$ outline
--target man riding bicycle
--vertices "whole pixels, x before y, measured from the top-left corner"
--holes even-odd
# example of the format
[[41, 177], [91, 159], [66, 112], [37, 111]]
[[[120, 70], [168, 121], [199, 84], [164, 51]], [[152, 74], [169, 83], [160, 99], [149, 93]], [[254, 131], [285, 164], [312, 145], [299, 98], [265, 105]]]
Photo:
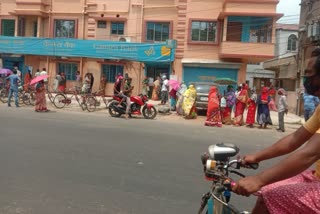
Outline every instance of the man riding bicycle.
[[[269, 159], [295, 152], [284, 159], [272, 167], [263, 171], [257, 175], [244, 178], [239, 180], [232, 190], [241, 195], [247, 196], [261, 189], [261, 197], [259, 197], [253, 212], [258, 214], [269, 213], [281, 214], [284, 213], [320, 213], [320, 119], [320, 106], [318, 106], [313, 115], [303, 126], [293, 133], [283, 138], [273, 145], [261, 151], [244, 157], [244, 163], [257, 163]], [[304, 85], [306, 92], [309, 94], [320, 97], [320, 48], [313, 51], [306, 70], [305, 69]], [[307, 170], [310, 166], [317, 162], [315, 171]], [[305, 144], [302, 148], [298, 150], [303, 144]]]

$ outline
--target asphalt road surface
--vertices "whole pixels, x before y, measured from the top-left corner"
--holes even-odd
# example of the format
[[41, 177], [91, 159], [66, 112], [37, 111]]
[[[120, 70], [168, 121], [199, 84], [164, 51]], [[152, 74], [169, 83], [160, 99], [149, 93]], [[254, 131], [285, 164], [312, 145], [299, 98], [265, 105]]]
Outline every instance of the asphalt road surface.
[[[162, 214], [166, 213], [175, 214], [196, 213], [199, 206], [202, 194], [209, 190], [210, 183], [204, 180], [200, 159], [200, 155], [205, 152], [210, 144], [223, 142], [237, 144], [240, 148], [242, 154], [258, 150], [273, 143], [285, 135], [271, 130], [263, 130], [231, 127], [215, 128], [206, 127], [187, 121], [156, 120], [112, 118], [103, 113], [63, 112], [36, 113], [30, 108], [8, 108], [1, 103], [0, 108], [0, 190], [0, 214], [11, 214], [15, 213], [24, 214], [98, 214], [102, 213], [131, 214]], [[250, 210], [254, 203], [255, 197], [246, 198], [233, 195], [232, 200], [237, 207]], [[272, 162], [267, 162], [261, 165], [260, 169], [267, 167]], [[250, 174], [254, 172], [248, 170], [243, 172]]]

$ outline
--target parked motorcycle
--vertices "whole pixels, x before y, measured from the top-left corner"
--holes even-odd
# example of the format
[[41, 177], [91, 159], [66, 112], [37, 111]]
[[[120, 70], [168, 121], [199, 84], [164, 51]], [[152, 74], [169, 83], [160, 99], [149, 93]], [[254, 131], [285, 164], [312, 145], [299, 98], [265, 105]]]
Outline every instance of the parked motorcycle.
[[[148, 99], [147, 96], [141, 94], [137, 96], [131, 96], [130, 99], [131, 103], [130, 112], [129, 116], [134, 115], [143, 115], [145, 119], [153, 119], [157, 116], [157, 111], [153, 104], [149, 104], [147, 103]], [[126, 101], [123, 101], [119, 107], [119, 103], [121, 102], [122, 98], [118, 96], [113, 96], [113, 101], [110, 102], [108, 106], [109, 114], [113, 117], [120, 117], [121, 115], [126, 113], [126, 109], [127, 105]]]

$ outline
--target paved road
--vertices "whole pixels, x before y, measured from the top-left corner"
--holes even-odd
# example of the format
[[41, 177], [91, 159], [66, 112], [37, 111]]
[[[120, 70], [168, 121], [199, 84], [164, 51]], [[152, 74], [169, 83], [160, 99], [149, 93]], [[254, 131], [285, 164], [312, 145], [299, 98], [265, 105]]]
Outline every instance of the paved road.
[[[264, 130], [228, 127], [218, 129], [205, 127], [200, 124], [187, 121], [181, 122], [167, 120], [123, 119], [111, 118], [101, 113], [65, 112], [35, 113], [31, 108], [8, 108], [0, 103], [0, 172], [0, 213], [7, 214], [15, 213], [24, 214], [34, 213], [39, 214], [90, 214], [115, 213], [120, 214], [135, 213], [139, 214], [190, 213], [195, 213], [198, 207], [202, 193], [208, 190], [210, 183], [204, 180], [200, 160], [200, 156], [207, 148], [211, 144], [222, 142], [235, 143], [240, 147], [243, 153], [251, 152], [266, 146], [280, 138], [284, 134], [269, 130]], [[242, 208], [248, 208], [253, 205], [254, 197], [250, 198], [234, 197], [234, 203]], [[268, 162], [260, 168], [268, 166]]]

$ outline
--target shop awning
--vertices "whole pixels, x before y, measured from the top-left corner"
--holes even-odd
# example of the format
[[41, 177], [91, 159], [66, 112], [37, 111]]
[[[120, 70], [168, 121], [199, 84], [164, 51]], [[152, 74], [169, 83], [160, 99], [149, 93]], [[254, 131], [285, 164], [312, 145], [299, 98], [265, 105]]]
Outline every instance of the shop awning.
[[83, 40], [77, 39], [55, 38], [45, 38], [23, 37], [10, 37], [0, 36], [0, 53], [9, 54], [39, 55], [46, 56], [73, 57], [80, 57], [95, 58], [119, 60], [125, 60], [149, 63], [170, 62], [174, 61], [175, 49], [173, 48], [168, 48], [165, 43], [140, 43], [120, 42], [100, 40]]

